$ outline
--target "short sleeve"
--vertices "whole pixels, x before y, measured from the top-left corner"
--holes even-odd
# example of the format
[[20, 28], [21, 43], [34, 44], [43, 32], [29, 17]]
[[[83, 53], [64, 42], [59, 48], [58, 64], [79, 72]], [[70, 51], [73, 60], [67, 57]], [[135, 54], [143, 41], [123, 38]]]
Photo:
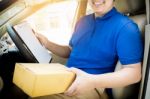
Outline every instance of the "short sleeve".
[[76, 23], [72, 36], [69, 42], [69, 46], [73, 47], [74, 43], [79, 37], [80, 33], [79, 35], [80, 31], [79, 33], [78, 31], [84, 28], [80, 28], [83, 26], [84, 22], [83, 22], [86, 18], [85, 17], [81, 17], [81, 19], [79, 19]]
[[76, 37], [77, 33], [76, 32], [79, 25], [80, 19], [76, 24], [71, 38], [69, 42], [69, 46], [73, 47], [73, 39]]
[[143, 55], [143, 43], [140, 31], [139, 31], [138, 27], [135, 23], [131, 22], [128, 23], [124, 26], [122, 28], [119, 33], [117, 41], [117, 45], [116, 48], [118, 57], [122, 65], [132, 64], [137, 63], [142, 61]]

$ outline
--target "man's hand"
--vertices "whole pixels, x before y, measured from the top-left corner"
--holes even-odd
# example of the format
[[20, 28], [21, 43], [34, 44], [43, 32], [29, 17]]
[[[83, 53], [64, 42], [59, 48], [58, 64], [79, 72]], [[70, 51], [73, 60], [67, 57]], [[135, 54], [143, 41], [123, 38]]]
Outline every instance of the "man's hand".
[[76, 68], [70, 68], [69, 71], [74, 72], [76, 75], [76, 79], [75, 80], [65, 93], [65, 95], [70, 96], [79, 95], [91, 90], [94, 90], [95, 88], [94, 80], [93, 79], [92, 74], [89, 74]]
[[71, 50], [71, 49], [68, 45], [66, 46], [57, 44], [50, 41], [43, 35], [38, 33], [34, 32], [35, 35], [43, 46], [45, 46], [45, 48], [46, 48], [54, 54], [61, 57], [66, 58], [68, 58], [70, 54]]
[[37, 37], [41, 44], [47, 48], [48, 44], [46, 43], [48, 43], [48, 39], [43, 35], [38, 33], [35, 33], [36, 37]]

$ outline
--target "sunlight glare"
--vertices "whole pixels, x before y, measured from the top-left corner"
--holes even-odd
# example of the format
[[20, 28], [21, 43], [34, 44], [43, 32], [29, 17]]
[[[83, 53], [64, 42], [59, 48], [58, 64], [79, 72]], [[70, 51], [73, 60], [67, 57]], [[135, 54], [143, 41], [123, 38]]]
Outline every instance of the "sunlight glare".
[[68, 45], [70, 38], [72, 34], [73, 26], [75, 19], [76, 12], [78, 4], [78, 1], [76, 0], [66, 0], [68, 1], [64, 1], [56, 3], [49, 4], [49, 5], [43, 8], [26, 19], [31, 25], [34, 30], [39, 33], [42, 33], [44, 35], [51, 41], [59, 44]]

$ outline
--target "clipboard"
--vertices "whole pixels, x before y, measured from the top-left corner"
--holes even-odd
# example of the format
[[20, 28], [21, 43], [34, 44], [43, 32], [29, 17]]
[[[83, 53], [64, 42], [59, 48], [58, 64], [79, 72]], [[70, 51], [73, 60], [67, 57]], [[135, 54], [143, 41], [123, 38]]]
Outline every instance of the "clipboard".
[[29, 62], [42, 63], [50, 63], [52, 58], [51, 54], [49, 53], [45, 47], [44, 48], [34, 34], [34, 33], [32, 29], [27, 22], [24, 22], [13, 26], [9, 24], [7, 24], [6, 29], [7, 27], [7, 31], [13, 41], [19, 50], [25, 57]]

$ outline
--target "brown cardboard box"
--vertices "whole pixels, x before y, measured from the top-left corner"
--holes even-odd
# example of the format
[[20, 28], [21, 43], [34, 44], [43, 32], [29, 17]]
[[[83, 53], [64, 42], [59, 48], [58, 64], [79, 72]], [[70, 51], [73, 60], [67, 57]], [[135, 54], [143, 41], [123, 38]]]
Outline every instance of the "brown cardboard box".
[[65, 66], [57, 63], [46, 64], [30, 63], [16, 63], [15, 68], [13, 79], [13, 83], [14, 83], [20, 88], [27, 94], [32, 97], [34, 97], [48, 95], [60, 93], [62, 93], [67, 90], [67, 89], [71, 84], [73, 81], [75, 77], [75, 74], [71, 72], [67, 71]]

